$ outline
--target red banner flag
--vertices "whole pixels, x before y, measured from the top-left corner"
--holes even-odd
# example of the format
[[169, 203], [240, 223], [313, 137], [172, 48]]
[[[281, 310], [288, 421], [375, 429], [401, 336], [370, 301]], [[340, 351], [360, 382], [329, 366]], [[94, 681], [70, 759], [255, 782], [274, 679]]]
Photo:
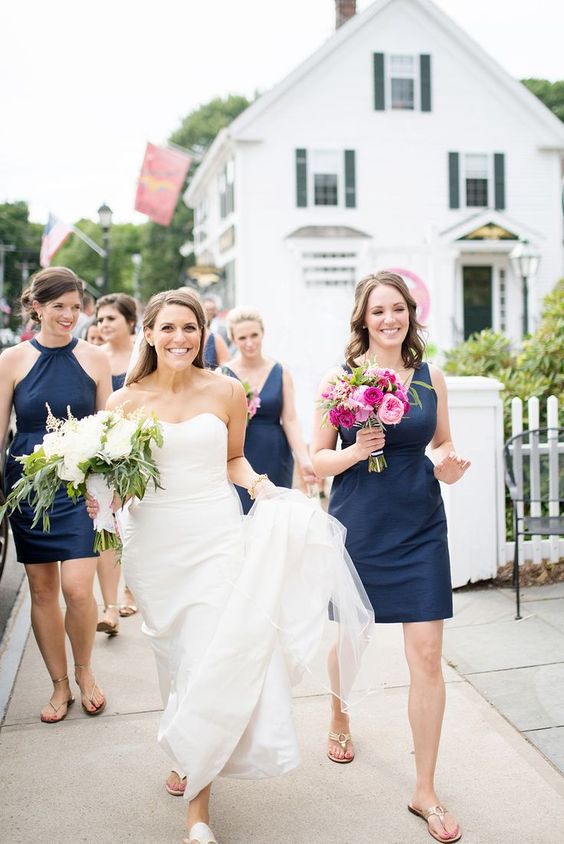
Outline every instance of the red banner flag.
[[135, 209], [147, 215], [155, 222], [165, 226], [170, 224], [177, 202], [180, 191], [182, 187], [192, 159], [185, 153], [171, 148], [159, 147], [148, 143], [138, 183], [135, 204]]

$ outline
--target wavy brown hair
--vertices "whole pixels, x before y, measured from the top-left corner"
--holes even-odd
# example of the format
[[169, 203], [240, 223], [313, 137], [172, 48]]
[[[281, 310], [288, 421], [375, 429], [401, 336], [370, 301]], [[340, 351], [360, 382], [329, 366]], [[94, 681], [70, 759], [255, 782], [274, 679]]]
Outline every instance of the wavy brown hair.
[[35, 322], [40, 323], [39, 315], [33, 307], [34, 300], [42, 305], [54, 300], [69, 292], [78, 292], [82, 303], [84, 295], [84, 283], [70, 268], [55, 266], [46, 268], [36, 273], [31, 277], [29, 285], [23, 292], [20, 299], [22, 311], [27, 314]]
[[142, 327], [143, 335], [139, 351], [139, 357], [136, 365], [126, 381], [126, 386], [139, 381], [157, 369], [157, 354], [154, 347], [149, 344], [145, 337], [145, 330], [154, 328], [158, 315], [163, 308], [169, 305], [176, 305], [188, 308], [195, 314], [200, 334], [200, 344], [198, 352], [193, 362], [194, 366], [204, 369], [203, 355], [206, 335], [206, 320], [204, 310], [200, 299], [196, 292], [186, 288], [161, 292], [152, 296], [148, 303], [144, 314]]
[[357, 284], [355, 290], [354, 306], [350, 321], [351, 333], [345, 352], [345, 357], [347, 365], [352, 368], [357, 365], [356, 360], [367, 352], [369, 345], [369, 332], [365, 325], [366, 314], [369, 296], [376, 287], [383, 285], [395, 287], [404, 299], [408, 308], [409, 320], [409, 327], [401, 349], [402, 359], [405, 366], [416, 368], [422, 363], [425, 348], [425, 344], [422, 334], [423, 326], [419, 323], [416, 312], [417, 304], [403, 278], [398, 274], [385, 270], [363, 277]]

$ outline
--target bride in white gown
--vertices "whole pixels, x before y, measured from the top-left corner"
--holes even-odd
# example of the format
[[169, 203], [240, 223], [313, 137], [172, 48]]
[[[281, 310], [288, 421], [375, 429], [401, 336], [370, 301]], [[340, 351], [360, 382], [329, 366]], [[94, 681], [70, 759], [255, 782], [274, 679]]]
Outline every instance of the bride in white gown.
[[[155, 294], [146, 309], [139, 358], [124, 387], [109, 398], [108, 407], [156, 414], [162, 425], [164, 443], [155, 453], [163, 489], [148, 489], [144, 498], [130, 503], [122, 560], [125, 576], [135, 595], [144, 620], [143, 629], [154, 646], [164, 707], [158, 740], [187, 779], [189, 844], [208, 844], [217, 841], [208, 825], [211, 783], [217, 775], [251, 778], [281, 775], [300, 764], [291, 712], [289, 687], [307, 669], [320, 644], [330, 600], [339, 619], [342, 699], [347, 702], [372, 620], [370, 605], [359, 581], [344, 562], [342, 536], [321, 510], [298, 492], [278, 492], [265, 476], [258, 476], [243, 456], [247, 403], [242, 385], [232, 379], [203, 369], [202, 355], [205, 336], [205, 316], [197, 295], [185, 290]], [[258, 501], [248, 517], [243, 519], [233, 483], [247, 488]], [[91, 499], [88, 510], [94, 514], [97, 505]]]

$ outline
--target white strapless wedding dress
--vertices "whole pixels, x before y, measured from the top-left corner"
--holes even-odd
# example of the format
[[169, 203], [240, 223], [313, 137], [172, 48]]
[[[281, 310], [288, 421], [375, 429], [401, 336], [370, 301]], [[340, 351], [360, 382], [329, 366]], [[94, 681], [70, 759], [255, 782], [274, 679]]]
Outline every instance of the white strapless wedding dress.
[[343, 698], [348, 698], [373, 617], [363, 588], [343, 560], [342, 538], [323, 511], [299, 493], [286, 491], [255, 506], [248, 517], [242, 518], [238, 496], [227, 478], [227, 429], [221, 418], [205, 412], [178, 424], [163, 422], [164, 446], [154, 451], [163, 489], [148, 488], [143, 500], [131, 503], [125, 533], [122, 559], [125, 576], [143, 616], [143, 630], [154, 646], [164, 708], [158, 740], [187, 778], [186, 798], [191, 799], [218, 775], [255, 778], [281, 775], [300, 764], [291, 712], [290, 683], [298, 681], [318, 650], [327, 618], [327, 603], [333, 602], [339, 622]]

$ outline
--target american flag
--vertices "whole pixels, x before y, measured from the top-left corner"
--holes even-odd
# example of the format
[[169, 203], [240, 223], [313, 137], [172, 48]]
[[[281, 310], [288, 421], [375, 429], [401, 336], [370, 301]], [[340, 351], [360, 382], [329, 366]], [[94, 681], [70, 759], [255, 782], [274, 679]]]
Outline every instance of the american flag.
[[73, 229], [69, 226], [50, 213], [47, 225], [46, 225], [42, 236], [40, 256], [40, 264], [43, 268], [49, 266], [54, 255], [63, 244]]

